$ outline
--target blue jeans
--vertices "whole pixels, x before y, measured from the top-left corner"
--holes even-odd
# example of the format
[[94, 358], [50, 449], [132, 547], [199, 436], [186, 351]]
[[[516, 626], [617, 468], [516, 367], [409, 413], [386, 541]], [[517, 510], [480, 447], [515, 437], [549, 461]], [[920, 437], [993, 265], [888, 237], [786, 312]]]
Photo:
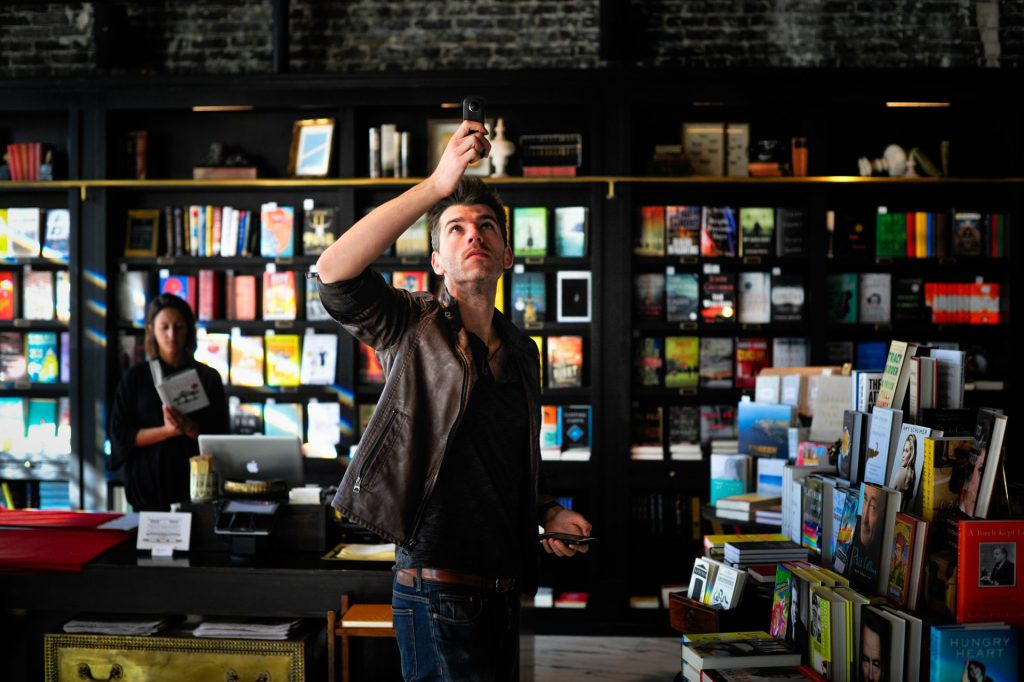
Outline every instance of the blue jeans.
[[393, 582], [393, 619], [400, 651], [403, 680], [436, 680], [449, 682], [518, 681], [519, 613], [519, 591], [514, 589], [503, 593], [471, 587], [422, 580], [412, 588]]

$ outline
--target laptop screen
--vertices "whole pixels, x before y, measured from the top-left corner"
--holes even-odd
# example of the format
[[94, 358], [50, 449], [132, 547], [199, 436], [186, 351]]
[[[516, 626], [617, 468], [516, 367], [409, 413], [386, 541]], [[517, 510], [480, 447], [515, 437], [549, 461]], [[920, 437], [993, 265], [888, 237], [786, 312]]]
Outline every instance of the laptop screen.
[[221, 484], [225, 481], [274, 480], [284, 480], [291, 486], [300, 486], [304, 483], [303, 463], [300, 438], [293, 436], [233, 435], [200, 435], [198, 441], [200, 454], [214, 455], [214, 468], [218, 472]]

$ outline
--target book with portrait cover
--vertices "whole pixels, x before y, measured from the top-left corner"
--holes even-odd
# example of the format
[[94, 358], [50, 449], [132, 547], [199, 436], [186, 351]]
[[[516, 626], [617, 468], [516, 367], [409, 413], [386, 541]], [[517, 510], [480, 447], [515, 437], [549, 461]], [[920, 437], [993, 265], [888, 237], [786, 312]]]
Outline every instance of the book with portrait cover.
[[583, 340], [582, 336], [569, 335], [565, 336], [548, 336], [547, 345], [548, 388], [566, 388], [581, 387], [583, 383]]
[[16, 331], [9, 332], [0, 330], [0, 382], [9, 382], [24, 381], [27, 375], [27, 365], [24, 334]]
[[633, 253], [637, 256], [656, 257], [665, 255], [665, 230], [666, 214], [664, 206], [644, 206], [640, 208], [639, 222], [634, 233]]
[[300, 380], [303, 385], [330, 385], [335, 383], [337, 362], [338, 337], [334, 334], [305, 333], [302, 340], [302, 352], [300, 370]]
[[1018, 627], [1024, 626], [1024, 580], [1020, 574], [1020, 548], [1024, 546], [1024, 520], [989, 521], [985, 520], [961, 520], [959, 524], [956, 606], [956, 619], [958, 623], [972, 623], [988, 621], [1002, 621]]
[[888, 486], [902, 493], [901, 512], [910, 512], [919, 509], [917, 502], [923, 475], [925, 439], [942, 434], [934, 434], [931, 428], [903, 422], [892, 456]]
[[989, 681], [1018, 679], [1019, 669], [1019, 631], [1006, 623], [983, 623], [963, 625], [933, 625], [931, 629], [930, 682], [959, 682], [974, 680]]
[[700, 256], [700, 243], [702, 207], [698, 206], [666, 206], [665, 211], [666, 235], [666, 250], [668, 255], [693, 256]]
[[701, 230], [701, 256], [713, 258], [724, 257], [736, 257], [738, 250], [738, 229], [736, 213], [732, 207], [715, 207], [703, 206]]
[[666, 321], [671, 322], [689, 322], [696, 323], [699, 315], [700, 299], [699, 277], [697, 273], [673, 273], [665, 275], [665, 302]]

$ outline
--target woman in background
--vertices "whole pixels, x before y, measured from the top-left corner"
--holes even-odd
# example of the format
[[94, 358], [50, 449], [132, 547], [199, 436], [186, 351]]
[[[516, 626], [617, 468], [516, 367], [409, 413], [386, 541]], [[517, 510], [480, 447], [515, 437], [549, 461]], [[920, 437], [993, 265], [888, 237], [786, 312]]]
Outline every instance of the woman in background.
[[155, 388], [150, 362], [135, 364], [123, 375], [116, 393], [110, 417], [109, 434], [112, 449], [109, 467], [112, 471], [123, 465], [127, 499], [135, 511], [167, 511], [171, 503], [189, 500], [189, 458], [198, 454], [198, 434], [221, 434], [229, 431], [229, 414], [222, 381], [218, 372], [192, 358], [197, 346], [195, 318], [188, 304], [177, 296], [165, 293], [158, 296], [147, 306], [145, 333], [145, 352], [150, 360], [158, 357], [163, 377], [188, 368], [195, 368], [210, 405], [187, 415], [163, 404]]

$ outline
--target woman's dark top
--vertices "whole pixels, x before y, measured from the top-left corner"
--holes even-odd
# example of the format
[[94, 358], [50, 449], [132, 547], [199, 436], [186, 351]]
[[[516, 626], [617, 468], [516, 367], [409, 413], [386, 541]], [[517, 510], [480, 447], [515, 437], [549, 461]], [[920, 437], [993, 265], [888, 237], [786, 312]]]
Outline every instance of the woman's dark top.
[[[143, 428], [160, 427], [164, 423], [161, 400], [156, 392], [148, 361], [133, 366], [123, 375], [116, 393], [110, 417], [109, 434], [111, 445], [111, 459], [108, 467], [113, 470], [124, 464], [124, 477], [127, 499], [135, 511], [167, 511], [171, 503], [189, 499], [189, 458], [199, 454], [197, 441], [186, 436], [177, 436], [149, 446], [139, 447], [135, 445], [136, 434]], [[229, 431], [229, 413], [223, 385], [218, 371], [191, 359], [183, 367], [176, 369], [161, 362], [165, 376], [190, 367], [195, 368], [210, 402], [209, 406], [187, 415], [197, 423], [200, 434], [223, 434]]]

